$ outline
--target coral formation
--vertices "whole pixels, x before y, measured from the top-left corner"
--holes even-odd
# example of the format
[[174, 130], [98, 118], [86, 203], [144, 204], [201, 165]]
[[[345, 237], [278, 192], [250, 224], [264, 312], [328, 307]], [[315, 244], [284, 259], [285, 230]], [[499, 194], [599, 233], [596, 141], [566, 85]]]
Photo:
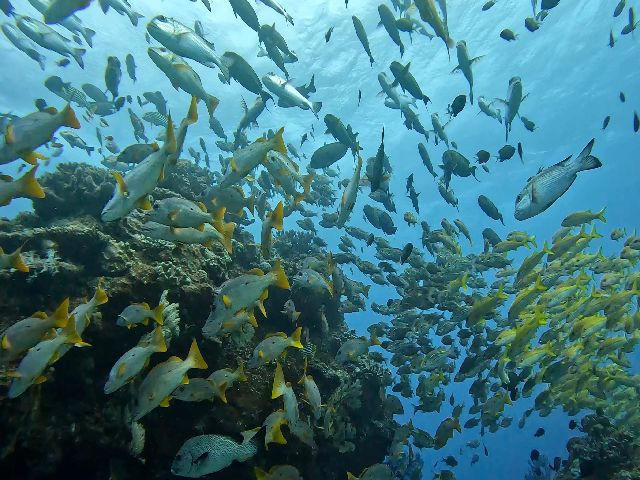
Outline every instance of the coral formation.
[[[48, 198], [34, 204], [36, 210], [0, 224], [0, 242], [8, 251], [26, 242], [25, 257], [32, 270], [28, 273], [1, 271], [0, 303], [4, 306], [0, 330], [37, 310], [52, 311], [63, 298], [69, 297], [72, 308], [92, 296], [98, 283], [107, 293], [110, 301], [100, 307], [101, 321], [90, 324], [82, 338], [93, 347], [72, 350], [50, 369], [46, 383], [35, 385], [16, 400], [0, 399], [0, 467], [4, 478], [170, 478], [170, 465], [181, 444], [189, 437], [203, 433], [218, 433], [240, 439], [240, 432], [261, 424], [268, 414], [281, 407], [280, 400], [271, 400], [273, 365], [247, 371], [248, 381], [235, 384], [227, 393], [228, 403], [192, 403], [173, 401], [170, 408], [157, 410], [137, 423], [131, 422], [132, 399], [138, 380], [109, 396], [103, 393], [104, 382], [114, 362], [141, 337], [142, 327], [131, 330], [116, 326], [117, 315], [132, 302], [164, 303], [165, 336], [170, 339], [169, 353], [184, 358], [193, 337], [197, 338], [210, 369], [193, 375], [206, 375], [220, 368], [236, 368], [240, 361], [249, 358], [255, 344], [271, 332], [292, 330], [291, 320], [281, 312], [290, 294], [286, 290], [272, 289], [264, 303], [268, 318], [258, 315], [259, 328], [249, 331], [240, 343], [224, 337], [220, 343], [202, 341], [200, 330], [211, 308], [215, 287], [262, 262], [250, 233], [237, 229], [231, 258], [222, 247], [187, 246], [151, 239], [140, 234], [141, 214], [136, 212], [122, 221], [105, 224], [98, 217], [113, 188], [113, 181], [105, 170], [81, 164], [60, 164], [57, 171], [41, 178]], [[335, 352], [350, 335], [340, 311], [338, 298], [318, 298], [293, 289], [292, 293], [308, 342], [317, 346], [315, 356], [309, 357], [308, 375], [313, 375], [330, 413], [324, 421], [325, 430], [314, 429], [318, 450], [317, 455], [283, 427], [288, 445], [273, 445], [253, 463], [235, 464], [216, 475], [221, 479], [253, 478], [253, 466], [265, 467], [276, 464], [295, 464], [305, 479], [342, 480], [348, 471], [359, 471], [372, 464], [384, 461], [396, 424], [380, 400], [380, 392], [392, 382], [388, 370], [366, 355], [344, 368], [334, 362]], [[288, 276], [293, 277], [303, 256], [327, 254], [304, 233], [279, 235], [276, 245]], [[193, 199], [206, 185], [208, 174], [194, 165], [172, 174], [154, 192], [155, 199], [177, 194]], [[294, 384], [303, 376], [304, 352], [290, 352], [283, 362], [284, 376]], [[323, 311], [331, 330], [324, 333], [319, 311]], [[311, 411], [300, 401], [304, 418], [311, 417]], [[300, 387], [296, 386], [297, 397], [302, 398]]]

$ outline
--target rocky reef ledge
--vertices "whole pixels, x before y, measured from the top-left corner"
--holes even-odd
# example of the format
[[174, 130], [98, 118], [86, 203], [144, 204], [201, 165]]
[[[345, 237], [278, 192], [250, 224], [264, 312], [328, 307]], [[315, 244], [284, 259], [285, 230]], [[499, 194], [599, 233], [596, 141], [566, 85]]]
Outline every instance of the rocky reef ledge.
[[[296, 465], [304, 479], [345, 479], [347, 471], [358, 473], [368, 466], [385, 460], [397, 425], [384, 405], [385, 387], [391, 384], [390, 372], [371, 354], [344, 366], [333, 360], [340, 345], [353, 336], [345, 324], [336, 295], [323, 300], [329, 331], [322, 330], [318, 316], [318, 299], [293, 290], [271, 289], [264, 303], [268, 318], [256, 311], [259, 327], [244, 341], [227, 337], [218, 342], [203, 339], [201, 329], [211, 308], [217, 285], [252, 268], [265, 266], [251, 234], [238, 227], [231, 256], [220, 246], [180, 245], [147, 238], [140, 233], [141, 215], [136, 213], [120, 221], [106, 224], [99, 220], [100, 211], [113, 192], [114, 182], [106, 170], [78, 163], [65, 163], [40, 179], [47, 197], [34, 203], [34, 212], [20, 214], [15, 220], [0, 220], [0, 245], [8, 252], [25, 243], [24, 253], [30, 272], [0, 271], [0, 331], [37, 311], [51, 312], [68, 296], [72, 308], [91, 297], [99, 283], [110, 298], [82, 336], [92, 347], [73, 349], [47, 371], [47, 381], [33, 386], [15, 400], [4, 397], [14, 363], [0, 367], [0, 470], [4, 479], [79, 478], [87, 479], [173, 478], [170, 469], [175, 454], [186, 439], [204, 433], [216, 433], [242, 440], [239, 432], [259, 426], [270, 413], [282, 407], [282, 399], [271, 400], [274, 365], [247, 370], [248, 381], [236, 383], [227, 393], [228, 402], [171, 402], [170, 408], [158, 408], [142, 419], [143, 433], [132, 428], [129, 416], [136, 381], [109, 396], [102, 391], [112, 365], [151, 327], [128, 329], [115, 325], [119, 313], [131, 303], [146, 302], [154, 306], [166, 290], [179, 322], [167, 353], [154, 355], [151, 365], [174, 355], [184, 358], [194, 337], [210, 369], [189, 372], [189, 376], [206, 376], [220, 368], [235, 369], [241, 360], [248, 360], [256, 344], [270, 332], [291, 332], [294, 326], [281, 310], [291, 295], [302, 314], [298, 322], [307, 332], [307, 342], [315, 345], [315, 355], [309, 357], [308, 375], [312, 375], [321, 392], [325, 415], [314, 427], [316, 453], [283, 428], [286, 445], [270, 444], [267, 451], [261, 443], [257, 456], [244, 463], [235, 463], [214, 476], [220, 479], [254, 479], [253, 468], [284, 464]], [[154, 199], [177, 195], [194, 201], [210, 182], [209, 173], [187, 162], [154, 190]], [[285, 378], [294, 385], [303, 415], [311, 416], [296, 382], [302, 377], [305, 351], [292, 349], [282, 361]], [[290, 279], [296, 273], [298, 254], [290, 243], [297, 241], [296, 234], [277, 238], [284, 268]], [[327, 255], [320, 247], [314, 247], [314, 253]]]

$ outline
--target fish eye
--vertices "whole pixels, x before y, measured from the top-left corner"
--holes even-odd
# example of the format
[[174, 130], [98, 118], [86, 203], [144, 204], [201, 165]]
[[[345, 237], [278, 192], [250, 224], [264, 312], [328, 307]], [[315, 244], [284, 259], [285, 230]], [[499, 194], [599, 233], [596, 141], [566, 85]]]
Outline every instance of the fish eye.
[[167, 18], [163, 15], [161, 15], [157, 17], [157, 20], [161, 22], [166, 22], [167, 20]]
[[520, 202], [522, 198], [522, 194], [518, 194], [517, 198], [516, 199], [516, 203]]

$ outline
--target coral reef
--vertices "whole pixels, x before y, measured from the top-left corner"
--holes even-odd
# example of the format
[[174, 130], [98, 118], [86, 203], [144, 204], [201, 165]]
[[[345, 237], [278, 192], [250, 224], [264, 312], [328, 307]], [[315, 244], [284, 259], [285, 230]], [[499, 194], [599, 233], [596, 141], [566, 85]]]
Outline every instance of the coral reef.
[[640, 443], [637, 437], [637, 432], [629, 429], [626, 425], [615, 425], [606, 417], [595, 413], [584, 417], [580, 423], [580, 429], [585, 435], [570, 439], [566, 446], [569, 453], [569, 458], [563, 470], [556, 476], [556, 480], [569, 480], [585, 478], [594, 479], [605, 479], [628, 480], [640, 478]]
[[[205, 341], [199, 332], [210, 311], [216, 285], [262, 263], [252, 235], [238, 227], [231, 258], [222, 247], [185, 246], [151, 239], [140, 234], [141, 213], [134, 213], [121, 221], [105, 224], [98, 217], [114, 186], [108, 171], [81, 164], [60, 164], [56, 172], [41, 177], [48, 197], [34, 204], [34, 212], [21, 214], [14, 220], [0, 223], [0, 245], [9, 251], [26, 242], [24, 253], [31, 270], [28, 274], [0, 270], [0, 302], [3, 306], [0, 330], [37, 310], [51, 311], [67, 296], [72, 308], [92, 296], [98, 284], [107, 292], [110, 301], [100, 307], [101, 321], [94, 321], [84, 332], [83, 339], [93, 347], [72, 350], [49, 370], [46, 383], [33, 386], [14, 401], [0, 396], [0, 468], [5, 479], [68, 478], [171, 478], [170, 465], [181, 444], [189, 437], [203, 433], [218, 433], [240, 439], [240, 432], [260, 425], [269, 414], [282, 406], [281, 400], [270, 400], [274, 367], [270, 365], [246, 372], [249, 381], [236, 383], [227, 393], [228, 403], [193, 403], [173, 401], [170, 408], [156, 410], [137, 423], [131, 423], [132, 396], [140, 379], [110, 395], [103, 394], [104, 383], [114, 362], [148, 330], [141, 327], [130, 330], [116, 326], [117, 315], [133, 302], [164, 303], [165, 335], [170, 338], [169, 352], [152, 358], [152, 365], [174, 354], [184, 358], [195, 337], [210, 369], [189, 374], [205, 376], [220, 368], [233, 368], [250, 357], [253, 347], [269, 333], [293, 330], [290, 319], [281, 312], [285, 301], [293, 297], [308, 341], [317, 347], [316, 355], [309, 358], [308, 372], [319, 386], [324, 404], [331, 405], [331, 414], [314, 429], [318, 450], [314, 453], [283, 427], [287, 445], [270, 445], [251, 461], [233, 465], [215, 475], [222, 480], [253, 478], [253, 466], [295, 464], [305, 479], [344, 480], [347, 471], [358, 471], [384, 460], [397, 425], [379, 397], [391, 380], [390, 373], [370, 355], [346, 366], [338, 366], [333, 359], [340, 345], [352, 336], [339, 312], [339, 298], [321, 298], [295, 290], [271, 289], [264, 303], [268, 318], [257, 313], [259, 327], [240, 342], [225, 337], [220, 343]], [[209, 173], [191, 164], [170, 174], [153, 193], [155, 199], [177, 194], [194, 200], [207, 185]], [[279, 235], [276, 245], [287, 273], [292, 279], [302, 258], [312, 254], [324, 259], [326, 253], [306, 234]], [[305, 353], [295, 349], [283, 361], [285, 376], [295, 387], [305, 419], [312, 413], [302, 400], [302, 389], [296, 382], [302, 377]], [[331, 331], [324, 332], [319, 313], [322, 309]], [[8, 384], [7, 369], [0, 371], [0, 384]]]

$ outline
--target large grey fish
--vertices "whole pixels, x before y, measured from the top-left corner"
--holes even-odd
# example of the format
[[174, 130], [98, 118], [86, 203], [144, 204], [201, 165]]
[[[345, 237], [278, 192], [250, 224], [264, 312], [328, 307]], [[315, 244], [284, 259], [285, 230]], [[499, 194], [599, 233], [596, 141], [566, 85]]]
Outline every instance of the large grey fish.
[[70, 40], [63, 36], [47, 25], [37, 20], [24, 16], [20, 16], [17, 21], [18, 28], [28, 37], [43, 48], [53, 51], [67, 57], [73, 57], [81, 68], [85, 68], [82, 56], [86, 53], [86, 49], [76, 48], [72, 48]]
[[372, 67], [373, 66], [374, 60], [371, 51], [366, 31], [361, 21], [358, 17], [354, 15], [352, 19], [356, 34], [369, 58]]
[[395, 17], [392, 11], [386, 5], [382, 4], [378, 6], [378, 12], [381, 20], [379, 24], [383, 25], [388, 34], [395, 44], [399, 46], [401, 55], [402, 58], [405, 48], [400, 38], [399, 30], [398, 30]]
[[45, 68], [46, 57], [39, 52], [36, 44], [13, 25], [9, 23], [4, 23], [1, 28], [4, 34], [13, 45], [32, 59], [39, 63], [41, 69], [44, 70]]
[[252, 440], [241, 444], [226, 436], [210, 434], [193, 437], [187, 440], [178, 451], [171, 467], [171, 472], [175, 475], [191, 478], [198, 478], [208, 474], [217, 472], [230, 465], [235, 461], [243, 462], [251, 458], [257, 453], [258, 449], [256, 442]]
[[322, 102], [312, 102], [301, 94], [296, 88], [287, 81], [274, 74], [269, 74], [264, 76], [262, 80], [267, 89], [277, 96], [280, 99], [279, 103], [283, 100], [288, 104], [293, 104], [303, 109], [312, 111], [318, 119], [318, 113], [322, 107]]
[[121, 66], [121, 62], [117, 57], [113, 56], [109, 56], [107, 59], [107, 65], [105, 71], [105, 83], [109, 91], [113, 96], [114, 101], [118, 95], [119, 84], [121, 80], [122, 75]]
[[[256, 98], [255, 102], [249, 108], [243, 98], [241, 101], [243, 111], [243, 115], [235, 132], [240, 132], [251, 126], [258, 126], [257, 120], [260, 115], [266, 108], [266, 101], [271, 97], [267, 94], [263, 93], [263, 95]], [[221, 137], [223, 136], [216, 132], [217, 135]], [[226, 139], [226, 135], [224, 135], [225, 141]], [[224, 134], [223, 130], [221, 134]]]
[[227, 66], [216, 54], [213, 50], [210, 44], [191, 29], [174, 19], [161, 15], [153, 18], [147, 25], [147, 30], [150, 35], [168, 49], [177, 55], [192, 59], [206, 66], [213, 68], [214, 65], [220, 69], [227, 83], [229, 78], [229, 72]]
[[523, 87], [521, 77], [512, 77], [510, 80], [506, 100], [496, 99], [501, 102], [506, 106], [505, 115], [505, 121], [506, 141], [508, 141], [508, 136], [511, 129], [513, 120], [519, 115], [519, 108], [524, 98], [523, 95]]
[[518, 220], [524, 220], [535, 216], [544, 211], [548, 208], [569, 189], [581, 171], [599, 168], [603, 165], [600, 160], [590, 154], [596, 139], [592, 139], [575, 159], [570, 156], [558, 163], [541, 171], [529, 179], [527, 184], [516, 199], [515, 212], [514, 216]]
[[241, 85], [248, 90], [257, 95], [262, 94], [262, 84], [259, 77], [249, 63], [241, 56], [234, 52], [228, 51], [221, 55], [228, 69], [230, 77], [236, 80]]
[[236, 17], [240, 17], [245, 24], [255, 31], [259, 33], [260, 27], [260, 23], [254, 9], [248, 1], [249, 0], [228, 0], [232, 8], [233, 12]]
[[456, 45], [458, 65], [452, 72], [460, 71], [462, 72], [469, 84], [470, 88], [469, 96], [471, 104], [473, 104], [473, 82], [474, 84], [472, 68], [472, 64], [482, 57], [470, 58], [465, 41], [461, 40]]
[[[74, 14], [57, 23], [72, 33], [79, 34], [84, 38], [87, 44], [91, 47], [93, 46], [93, 36], [97, 33], [93, 30], [83, 25], [79, 17]], [[44, 14], [48, 9], [50, 5], [50, 0], [29, 0], [29, 3], [37, 10], [44, 15]]]

